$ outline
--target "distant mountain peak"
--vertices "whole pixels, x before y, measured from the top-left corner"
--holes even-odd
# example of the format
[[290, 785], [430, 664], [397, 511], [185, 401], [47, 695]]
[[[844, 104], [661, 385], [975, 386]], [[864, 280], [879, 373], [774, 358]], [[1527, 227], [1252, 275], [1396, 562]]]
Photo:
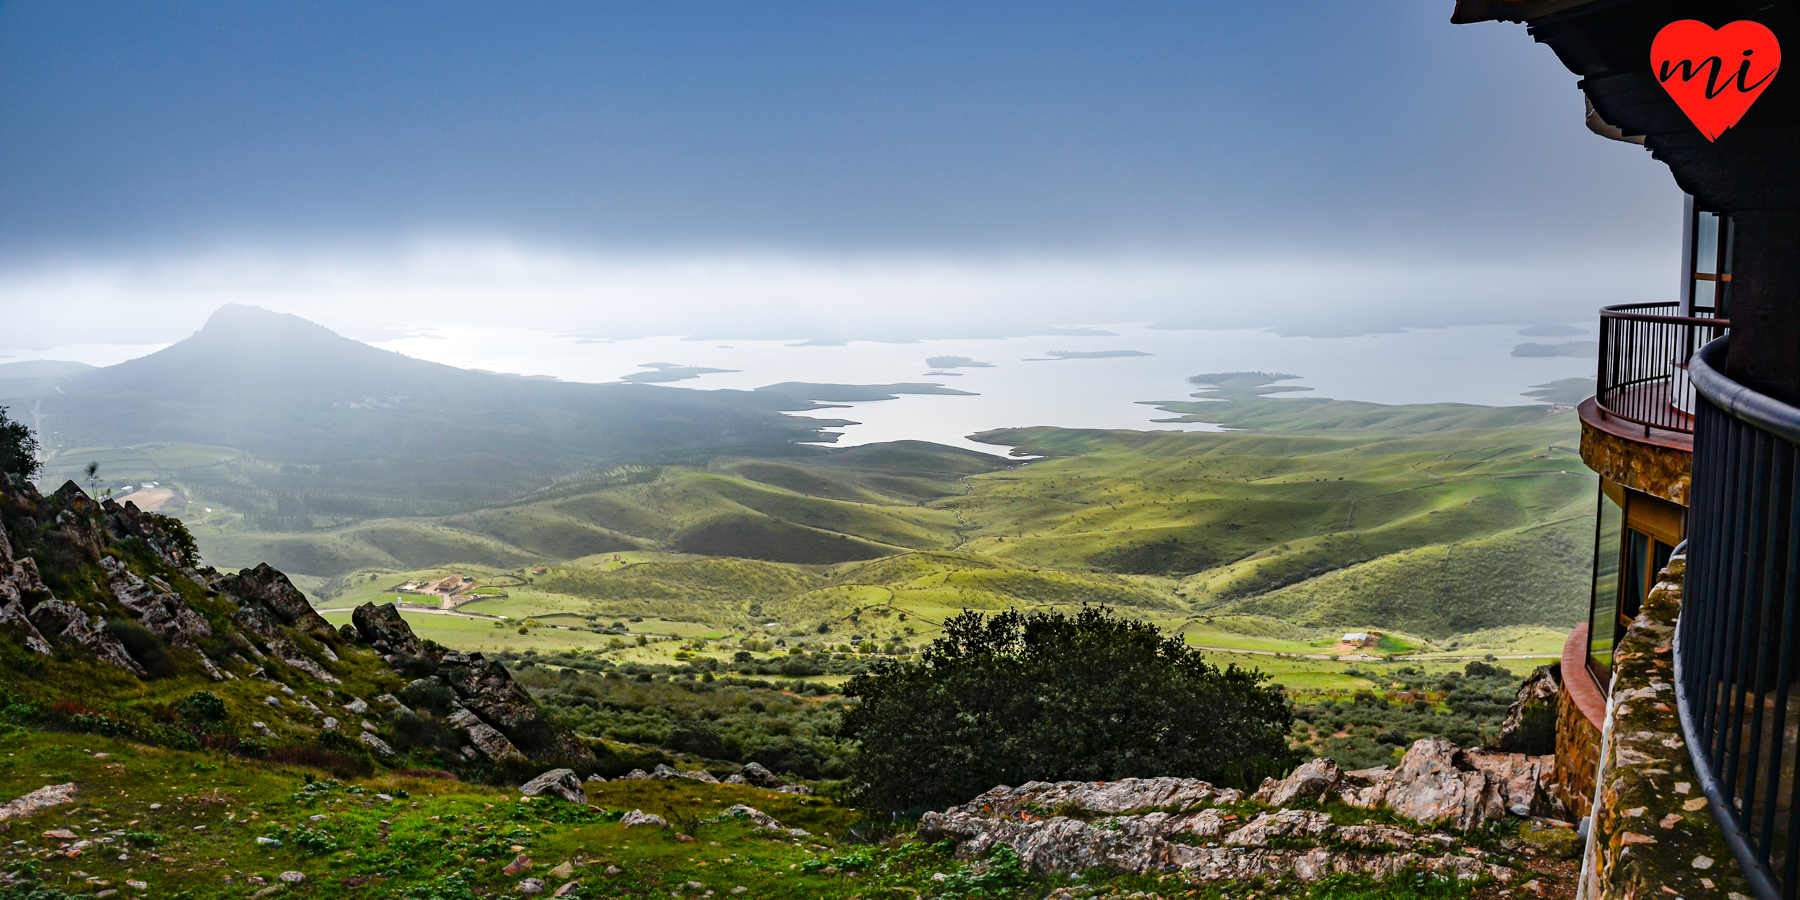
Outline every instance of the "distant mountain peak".
[[293, 314], [282, 313], [251, 305], [241, 304], [224, 304], [211, 314], [198, 334], [211, 338], [245, 338], [261, 340], [276, 336], [289, 339], [300, 337], [346, 341], [350, 340], [323, 326]]

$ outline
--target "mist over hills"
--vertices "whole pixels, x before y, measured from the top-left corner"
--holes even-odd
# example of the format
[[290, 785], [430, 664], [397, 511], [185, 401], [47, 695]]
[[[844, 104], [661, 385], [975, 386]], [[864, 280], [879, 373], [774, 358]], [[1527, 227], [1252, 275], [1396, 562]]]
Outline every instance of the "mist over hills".
[[515, 497], [548, 484], [555, 476], [598, 466], [731, 449], [777, 450], [798, 441], [825, 441], [816, 421], [783, 416], [779, 410], [812, 407], [787, 395], [742, 391], [695, 391], [646, 385], [567, 383], [483, 373], [415, 359], [354, 341], [301, 318], [240, 304], [218, 309], [196, 334], [159, 352], [117, 365], [0, 382], [0, 401], [34, 423], [50, 448], [116, 447], [156, 441], [236, 449], [245, 457], [201, 476], [226, 489], [231, 505], [285, 517], [334, 517], [445, 512]]

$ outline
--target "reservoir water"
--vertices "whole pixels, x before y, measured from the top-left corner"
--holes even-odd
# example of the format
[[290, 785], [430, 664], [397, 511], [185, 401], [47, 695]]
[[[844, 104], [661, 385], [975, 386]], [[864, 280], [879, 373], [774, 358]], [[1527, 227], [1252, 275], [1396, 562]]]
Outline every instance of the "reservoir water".
[[[1145, 402], [1186, 399], [1197, 389], [1185, 379], [1200, 373], [1256, 370], [1296, 375], [1291, 383], [1311, 390], [1294, 394], [1390, 404], [1453, 402], [1486, 405], [1514, 405], [1534, 402], [1520, 394], [1535, 384], [1594, 374], [1593, 358], [1512, 356], [1514, 346], [1537, 339], [1519, 336], [1515, 326], [1451, 327], [1349, 337], [1285, 337], [1268, 330], [1160, 330], [1128, 325], [1106, 327], [1114, 336], [1060, 336], [814, 345], [778, 341], [694, 340], [672, 337], [613, 341], [525, 329], [444, 329], [376, 345], [412, 356], [462, 367], [586, 382], [606, 382], [649, 371], [647, 363], [730, 370], [666, 383], [692, 389], [747, 389], [788, 381], [852, 384], [931, 383], [968, 392], [974, 396], [906, 395], [813, 412], [815, 417], [848, 419], [860, 423], [835, 429], [838, 446], [914, 438], [999, 453], [999, 448], [966, 440], [974, 432], [1005, 427], [1048, 425], [1077, 428], [1209, 430], [1213, 426], [1154, 422], [1170, 416]], [[1136, 351], [1150, 355], [1052, 359], [1052, 352]], [[988, 367], [933, 367], [926, 362], [932, 357], [967, 357]]]

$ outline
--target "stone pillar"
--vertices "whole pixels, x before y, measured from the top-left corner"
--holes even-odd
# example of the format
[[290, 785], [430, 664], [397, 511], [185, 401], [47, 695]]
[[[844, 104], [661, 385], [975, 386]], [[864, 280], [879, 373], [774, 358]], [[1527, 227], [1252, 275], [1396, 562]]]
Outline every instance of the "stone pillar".
[[1732, 322], [1732, 336], [1725, 374], [1734, 381], [1786, 403], [1800, 405], [1800, 209], [1746, 209], [1733, 214], [1735, 233], [1732, 260], [1732, 283], [1729, 316]]

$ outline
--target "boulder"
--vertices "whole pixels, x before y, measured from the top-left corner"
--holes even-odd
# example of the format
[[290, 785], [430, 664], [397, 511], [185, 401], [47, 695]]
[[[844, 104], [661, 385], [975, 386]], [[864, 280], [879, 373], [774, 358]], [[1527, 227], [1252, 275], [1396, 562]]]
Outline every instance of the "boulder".
[[1448, 741], [1438, 738], [1426, 738], [1418, 741], [1408, 750], [1398, 766], [1357, 797], [1357, 806], [1385, 806], [1399, 814], [1423, 823], [1449, 822], [1461, 830], [1473, 829], [1488, 819], [1506, 815], [1506, 792], [1500, 781], [1473, 765], [1465, 751]]
[[293, 586], [285, 574], [264, 563], [250, 569], [246, 569], [234, 576], [224, 576], [219, 583], [220, 590], [245, 607], [257, 606], [270, 612], [281, 622], [321, 641], [327, 641], [338, 636], [336, 630], [317, 613], [303, 594]]
[[748, 819], [762, 829], [773, 832], [786, 832], [785, 826], [774, 818], [750, 806], [739, 804], [726, 809], [721, 817]]
[[527, 757], [516, 748], [507, 737], [465, 708], [456, 706], [447, 718], [451, 725], [462, 731], [472, 747], [487, 759], [497, 762], [527, 762]]
[[1329, 794], [1337, 794], [1345, 781], [1345, 775], [1334, 761], [1322, 758], [1316, 758], [1298, 767], [1284, 779], [1265, 778], [1262, 784], [1252, 797], [1256, 802], [1272, 806], [1284, 806], [1296, 801], [1317, 800]]
[[320, 663], [304, 655], [291, 642], [284, 638], [276, 638], [268, 642], [268, 653], [276, 659], [320, 681], [330, 684], [342, 684], [341, 680], [324, 669]]
[[41, 634], [52, 636], [74, 644], [90, 652], [99, 660], [116, 666], [139, 676], [148, 674], [124, 649], [118, 640], [102, 631], [97, 617], [91, 621], [80, 608], [69, 602], [60, 600], [50, 600], [39, 604], [29, 612], [29, 618]]
[[423, 642], [415, 635], [399, 613], [394, 603], [378, 606], [372, 603], [366, 603], [355, 608], [352, 613], [352, 622], [362, 640], [384, 653], [396, 653], [416, 657], [426, 656], [426, 648]]
[[138, 622], [173, 646], [196, 650], [198, 640], [212, 636], [212, 628], [204, 617], [164, 583], [153, 584], [138, 576], [116, 557], [104, 556], [101, 560], [102, 569], [106, 572], [109, 584], [119, 604], [129, 610]]
[[1532, 757], [1521, 754], [1475, 749], [1465, 750], [1465, 756], [1469, 764], [1498, 784], [1506, 810], [1515, 816], [1526, 817], [1536, 814], [1551, 814], [1558, 811], [1551, 791], [1555, 759], [1554, 755]]
[[[593, 754], [568, 728], [547, 715], [502, 665], [473, 654], [466, 656], [445, 654], [438, 674], [456, 693], [462, 705], [479, 716], [481, 720], [505, 734], [517, 747], [521, 742], [531, 758], [549, 761], [592, 764], [595, 760]], [[522, 741], [522, 736], [530, 736], [530, 742]]]
[[384, 757], [397, 757], [396, 751], [381, 738], [371, 733], [362, 732], [357, 735], [360, 741], [371, 748]]
[[705, 783], [718, 784], [719, 780], [714, 776], [703, 770], [692, 770], [679, 773], [680, 777]]
[[79, 790], [75, 782], [46, 786], [16, 798], [0, 806], [0, 821], [27, 818], [45, 810], [74, 802]]
[[550, 795], [572, 803], [585, 806], [588, 801], [581, 780], [572, 769], [558, 768], [543, 773], [520, 786], [521, 793], [530, 796]]
[[1504, 751], [1515, 751], [1523, 748], [1516, 747], [1527, 709], [1533, 706], [1547, 706], [1551, 710], [1556, 710], [1559, 701], [1560, 687], [1560, 664], [1537, 667], [1522, 684], [1502, 723], [1498, 737], [1494, 743], [1493, 749]]
[[668, 823], [658, 815], [644, 813], [640, 810], [634, 809], [623, 816], [620, 820], [620, 824], [627, 827], [645, 826], [666, 827]]
[[[1246, 822], [1231, 809], [1243, 796], [1193, 779], [1126, 779], [1113, 783], [1029, 783], [1018, 788], [999, 787], [959, 807], [922, 816], [918, 834], [927, 841], [952, 840], [957, 858], [973, 860], [1006, 843], [1034, 873], [1081, 872], [1098, 866], [1136, 874], [1179, 871], [1191, 880], [1204, 882], [1290, 877], [1309, 882], [1338, 874], [1392, 877], [1417, 869], [1463, 879], [1490, 877], [1506, 883], [1512, 871], [1449, 852], [1456, 840], [1444, 834], [1418, 834], [1388, 825], [1335, 825], [1327, 813], [1303, 809], [1275, 809], [1259, 813]], [[1297, 785], [1330, 781], [1323, 766], [1291, 782]]]
[[752, 786], [771, 789], [779, 786], [783, 783], [781, 779], [761, 764], [755, 762], [751, 762], [744, 765], [735, 776], [742, 780], [734, 783], [746, 783]]

